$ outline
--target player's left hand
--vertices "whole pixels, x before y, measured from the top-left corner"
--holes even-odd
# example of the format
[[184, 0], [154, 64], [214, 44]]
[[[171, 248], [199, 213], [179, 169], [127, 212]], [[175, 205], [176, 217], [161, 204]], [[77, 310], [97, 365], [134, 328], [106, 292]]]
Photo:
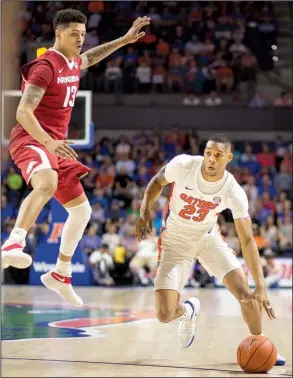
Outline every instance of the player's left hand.
[[271, 320], [276, 319], [276, 317], [273, 309], [270, 303], [267, 295], [266, 288], [261, 286], [256, 286], [256, 287], [254, 291], [251, 296], [251, 298], [256, 299], [259, 303], [261, 310], [265, 309], [265, 310], [267, 314]]
[[145, 35], [145, 32], [141, 32], [140, 30], [147, 25], [151, 24], [150, 23], [150, 18], [146, 16], [142, 17], [139, 17], [134, 21], [132, 26], [129, 30], [125, 35], [124, 37], [126, 41], [126, 43], [133, 43]]

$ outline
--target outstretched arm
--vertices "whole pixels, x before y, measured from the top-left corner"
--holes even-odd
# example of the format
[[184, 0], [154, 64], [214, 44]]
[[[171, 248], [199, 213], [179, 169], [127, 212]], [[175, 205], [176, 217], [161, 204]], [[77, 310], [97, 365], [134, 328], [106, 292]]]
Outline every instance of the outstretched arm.
[[132, 26], [128, 32], [122, 37], [112, 41], [93, 48], [85, 52], [81, 55], [82, 60], [81, 69], [84, 69], [95, 64], [96, 64], [120, 48], [130, 43], [133, 43], [145, 35], [145, 32], [139, 32], [142, 28], [150, 23], [150, 18], [146, 17], [140, 17], [135, 20]]
[[161, 194], [163, 187], [169, 184], [165, 177], [165, 172], [166, 166], [163, 166], [156, 175], [152, 178], [147, 187], [144, 195], [140, 211], [140, 216], [137, 222], [136, 227], [136, 237], [138, 241], [146, 238], [147, 234], [152, 232], [152, 223], [150, 215], [150, 212], [155, 202]]
[[263, 271], [258, 249], [256, 243], [254, 239], [252, 228], [252, 223], [250, 217], [234, 219], [236, 229], [238, 237], [240, 241], [243, 257], [248, 266], [254, 280], [256, 288], [252, 296], [254, 299], [258, 300], [261, 308], [264, 307], [270, 319], [274, 319], [275, 315], [266, 293]]

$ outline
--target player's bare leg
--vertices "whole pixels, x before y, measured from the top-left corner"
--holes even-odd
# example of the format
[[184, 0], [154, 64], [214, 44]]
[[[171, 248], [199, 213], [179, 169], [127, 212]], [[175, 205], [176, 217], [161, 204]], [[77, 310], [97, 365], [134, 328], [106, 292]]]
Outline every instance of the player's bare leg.
[[[230, 272], [224, 277], [223, 282], [228, 289], [236, 298], [239, 302], [241, 307], [242, 315], [243, 319], [246, 323], [252, 335], [258, 335], [263, 334], [262, 327], [262, 313], [258, 302], [254, 299], [250, 299], [251, 291], [249, 287], [247, 277], [243, 269], [239, 268], [234, 270]], [[285, 365], [285, 359], [278, 354], [276, 365]]]
[[57, 189], [58, 181], [58, 175], [56, 171], [51, 169], [45, 169], [37, 172], [33, 175], [30, 182], [33, 188], [32, 192], [29, 194], [21, 204], [15, 226], [10, 235], [8, 240], [2, 245], [2, 267], [6, 268], [10, 265], [17, 268], [23, 269], [29, 267], [32, 262], [32, 257], [22, 251], [25, 246], [25, 240], [27, 233], [36, 220], [44, 206], [52, 197]]
[[91, 215], [91, 208], [85, 194], [83, 194], [71, 201], [63, 205], [69, 214], [62, 231], [60, 250], [55, 269], [41, 276], [41, 281], [47, 288], [52, 290], [59, 294], [62, 298], [73, 306], [78, 307], [83, 305], [82, 299], [75, 293], [71, 284], [71, 273], [72, 275], [71, 263], [72, 257], [79, 242], [83, 234]]
[[158, 320], [164, 323], [167, 323], [173, 320], [180, 318], [180, 321], [178, 331], [178, 337], [181, 347], [186, 348], [190, 346], [194, 340], [195, 334], [195, 321], [196, 317], [199, 313], [200, 309], [200, 303], [198, 299], [194, 297], [189, 298], [188, 300], [183, 303], [179, 303], [180, 298], [180, 294], [175, 290], [164, 289], [160, 290], [155, 290], [155, 301], [156, 313]]
[[179, 303], [180, 298], [180, 294], [175, 290], [164, 289], [162, 290], [155, 290], [155, 301], [156, 315], [159, 321], [163, 323], [167, 323], [180, 317], [184, 314], [186, 310], [184, 305]]

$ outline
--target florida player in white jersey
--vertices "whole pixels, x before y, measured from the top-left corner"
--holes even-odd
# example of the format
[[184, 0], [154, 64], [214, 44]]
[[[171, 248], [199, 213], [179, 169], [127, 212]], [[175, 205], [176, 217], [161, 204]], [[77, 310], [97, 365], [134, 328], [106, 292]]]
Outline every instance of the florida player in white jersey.
[[71, 283], [71, 260], [78, 243], [91, 216], [91, 208], [83, 190], [80, 180], [90, 169], [77, 161], [77, 154], [70, 146], [71, 142], [66, 139], [70, 118], [76, 95], [79, 86], [80, 70], [88, 67], [97, 63], [119, 48], [136, 41], [145, 34], [141, 29], [150, 23], [150, 19], [146, 17], [139, 17], [124, 36], [113, 41], [91, 49], [80, 55], [81, 50], [85, 39], [87, 18], [79, 11], [71, 9], [59, 11], [54, 19], [55, 41], [53, 48], [48, 50], [44, 55], [21, 67], [22, 81], [22, 96], [16, 113], [17, 125], [12, 129], [9, 146], [10, 153], [15, 163], [20, 169], [27, 184], [32, 186], [32, 191], [21, 204], [15, 226], [8, 239], [1, 248], [2, 256], [2, 267], [12, 266], [18, 268], [26, 268], [31, 265], [32, 261], [31, 257], [23, 252], [27, 233], [36, 220], [44, 205], [54, 196], [68, 212], [68, 217], [64, 225], [61, 238], [60, 252], [55, 269], [41, 276], [41, 280], [46, 287], [58, 293], [61, 297], [72, 305], [78, 307], [83, 305], [81, 298], [74, 292]]
[[[162, 168], [151, 180], [145, 192], [137, 225], [137, 240], [141, 242], [152, 229], [150, 213], [154, 203], [159, 196], [164, 186], [171, 184], [168, 204], [164, 215], [163, 230], [159, 238], [158, 246], [159, 250], [158, 265], [155, 281], [155, 300], [156, 314], [159, 321], [166, 323], [179, 318], [178, 336], [181, 347], [186, 348], [190, 346], [194, 340], [196, 331], [195, 320], [200, 311], [200, 301], [193, 296], [183, 303], [180, 303], [180, 294], [187, 281], [193, 261], [196, 257], [209, 274], [215, 277], [225, 285], [240, 303], [243, 319], [247, 324], [252, 335], [260, 335], [262, 331], [262, 312], [264, 308], [270, 319], [275, 319], [275, 315], [266, 293], [262, 268], [257, 247], [253, 236], [251, 220], [248, 211], [248, 200], [244, 191], [231, 174], [226, 171], [227, 164], [232, 160], [231, 142], [225, 135], [217, 134], [209, 139], [204, 150], [204, 156], [179, 155]], [[255, 291], [251, 292], [248, 283], [246, 275], [234, 252], [228, 246], [223, 239], [217, 222], [218, 214], [227, 208], [231, 210], [237, 232], [241, 245], [243, 256], [250, 270], [256, 285]], [[279, 355], [276, 364], [285, 365], [285, 359]]]

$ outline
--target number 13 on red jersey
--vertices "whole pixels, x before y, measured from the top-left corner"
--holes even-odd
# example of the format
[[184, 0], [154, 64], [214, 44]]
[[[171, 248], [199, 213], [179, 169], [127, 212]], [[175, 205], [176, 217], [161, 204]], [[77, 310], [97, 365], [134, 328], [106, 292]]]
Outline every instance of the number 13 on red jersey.
[[75, 86], [68, 86], [67, 89], [66, 96], [64, 102], [63, 107], [74, 107], [75, 99], [77, 91], [77, 87]]

